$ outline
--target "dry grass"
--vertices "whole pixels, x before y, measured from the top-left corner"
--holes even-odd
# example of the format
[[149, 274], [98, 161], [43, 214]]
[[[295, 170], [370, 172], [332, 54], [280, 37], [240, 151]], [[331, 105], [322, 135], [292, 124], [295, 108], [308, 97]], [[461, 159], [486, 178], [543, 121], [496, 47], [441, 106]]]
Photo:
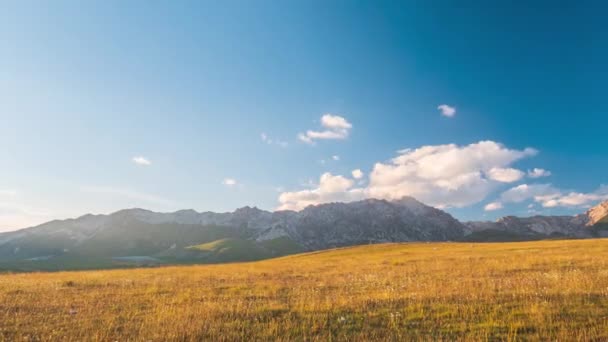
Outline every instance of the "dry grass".
[[0, 340], [114, 341], [139, 340], [145, 341], [302, 340], [332, 341], [337, 340], [511, 340], [608, 341], [608, 240], [582, 240], [492, 244], [445, 243], [435, 244], [395, 244], [367, 246], [294, 256], [253, 263], [204, 266], [186, 266], [149, 269], [0, 275]]

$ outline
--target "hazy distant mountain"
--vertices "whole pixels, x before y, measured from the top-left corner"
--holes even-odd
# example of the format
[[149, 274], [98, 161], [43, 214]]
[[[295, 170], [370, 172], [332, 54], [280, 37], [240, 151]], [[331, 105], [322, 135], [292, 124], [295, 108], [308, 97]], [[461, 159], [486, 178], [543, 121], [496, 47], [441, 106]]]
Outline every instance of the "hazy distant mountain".
[[574, 216], [535, 216], [522, 218], [511, 216], [504, 217], [494, 222], [466, 222], [466, 232], [465, 240], [480, 241], [505, 241], [522, 240], [565, 237], [576, 238], [583, 238], [604, 237], [608, 236], [608, 200], [590, 209], [585, 213]]
[[584, 238], [592, 237], [591, 230], [584, 227], [586, 222], [581, 215], [578, 216], [536, 216], [523, 218], [511, 216], [504, 217], [494, 222], [469, 222], [465, 223], [468, 229], [465, 239], [472, 241], [504, 241], [540, 239], [550, 237], [561, 237]]
[[86, 215], [78, 218], [51, 222], [14, 232], [0, 234], [0, 269], [77, 269], [165, 263], [196, 263], [254, 260], [304, 251], [311, 251], [335, 247], [385, 242], [428, 241], [506, 241], [564, 237], [583, 238], [605, 236], [608, 231], [608, 201], [578, 216], [536, 216], [527, 218], [505, 217], [495, 222], [473, 222], [461, 223], [445, 212], [423, 204], [412, 198], [407, 197], [397, 202], [371, 199], [349, 203], [332, 203], [309, 207], [299, 212], [291, 211], [268, 212], [257, 208], [245, 207], [230, 213], [197, 212], [193, 210], [183, 210], [172, 213], [159, 213], [141, 209], [127, 209], [108, 215]]

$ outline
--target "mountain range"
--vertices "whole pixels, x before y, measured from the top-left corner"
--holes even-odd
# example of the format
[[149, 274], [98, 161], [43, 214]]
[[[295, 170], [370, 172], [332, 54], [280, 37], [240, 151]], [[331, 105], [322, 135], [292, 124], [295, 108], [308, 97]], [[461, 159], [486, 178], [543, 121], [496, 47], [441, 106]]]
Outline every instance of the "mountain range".
[[140, 209], [126, 209], [107, 215], [85, 215], [76, 219], [56, 220], [34, 227], [0, 234], [0, 270], [50, 270], [103, 268], [185, 263], [209, 263], [256, 260], [301, 252], [363, 244], [391, 242], [438, 241], [514, 241], [556, 238], [583, 238], [608, 237], [608, 200], [577, 216], [536, 216], [523, 218], [511, 216], [504, 217], [494, 222], [460, 222], [444, 211], [426, 205], [409, 196], [397, 201], [369, 199], [351, 203], [333, 203], [310, 206], [300, 211], [282, 211], [270, 212], [248, 206], [229, 213], [199, 212], [192, 210], [183, 210], [171, 213], [161, 213]]

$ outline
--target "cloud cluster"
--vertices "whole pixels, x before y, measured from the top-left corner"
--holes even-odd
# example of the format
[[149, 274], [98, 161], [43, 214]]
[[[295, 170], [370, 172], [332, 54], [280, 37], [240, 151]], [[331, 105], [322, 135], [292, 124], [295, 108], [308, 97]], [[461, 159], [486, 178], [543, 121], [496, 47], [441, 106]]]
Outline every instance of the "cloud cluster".
[[487, 174], [490, 179], [505, 183], [510, 183], [515, 182], [523, 178], [525, 174], [524, 172], [513, 168], [501, 168], [497, 167], [489, 170]]
[[365, 198], [364, 190], [359, 188], [353, 188], [354, 181], [345, 177], [338, 175], [335, 176], [330, 173], [325, 173], [320, 177], [319, 184], [313, 189], [294, 192], [285, 192], [280, 194], [279, 199], [280, 205], [277, 210], [300, 210], [310, 205], [333, 202], [347, 202], [359, 200]]
[[454, 117], [456, 113], [456, 108], [448, 105], [446, 104], [442, 104], [443, 105], [439, 105], [437, 108], [441, 113], [442, 116], [450, 118]]
[[326, 114], [321, 117], [321, 125], [324, 129], [319, 131], [309, 130], [298, 135], [298, 139], [308, 144], [313, 144], [317, 140], [341, 140], [347, 138], [352, 127], [352, 124], [347, 121], [344, 117], [330, 114]]
[[151, 165], [151, 161], [150, 161], [146, 158], [142, 156], [135, 156], [137, 157], [133, 157], [132, 160], [135, 164], [143, 166], [147, 166]]
[[358, 180], [359, 179], [363, 178], [364, 174], [360, 169], [356, 169], [351, 172], [353, 178]]
[[550, 171], [539, 168], [534, 168], [533, 170], [529, 170], [528, 173], [528, 177], [532, 178], [536, 178], [547, 177], [551, 175], [551, 173]]
[[[353, 188], [354, 180], [341, 176], [323, 175], [317, 189], [283, 193], [279, 198], [280, 209], [298, 209], [313, 204], [318, 204], [337, 200], [344, 201], [369, 197], [392, 200], [399, 199], [405, 196], [412, 196], [428, 204], [439, 207], [461, 207], [477, 203], [486, 198], [488, 194], [501, 184], [515, 181], [523, 178], [524, 172], [509, 167], [516, 161], [537, 154], [536, 150], [529, 148], [522, 150], [509, 149], [498, 143], [491, 141], [483, 141], [461, 147], [453, 144], [425, 146], [412, 150], [399, 150], [399, 155], [387, 162], [376, 163], [369, 177], [368, 186], [360, 188]], [[326, 183], [340, 181], [341, 187], [328, 187]], [[362, 173], [352, 171], [353, 178], [363, 177]]]
[[223, 185], [231, 187], [237, 185], [237, 181], [235, 179], [231, 178], [225, 178], [222, 182]]
[[565, 192], [549, 184], [522, 184], [506, 191], [501, 194], [501, 201], [505, 203], [520, 203], [529, 200], [531, 200], [546, 208], [561, 207], [587, 207], [604, 200], [608, 200], [608, 186], [602, 185], [595, 191], [590, 193], [570, 192]]
[[498, 202], [494, 202], [487, 204], [484, 208], [485, 211], [493, 211], [498, 210], [503, 208], [503, 207], [502, 203]]
[[407, 196], [412, 196], [428, 204], [440, 207], [461, 207], [473, 204], [483, 200], [500, 183], [515, 180], [514, 171], [508, 167], [516, 161], [526, 157], [536, 155], [537, 151], [531, 148], [520, 150], [509, 149], [498, 143], [491, 141], [482, 141], [477, 143], [464, 146], [458, 146], [454, 144], [426, 146], [413, 150], [401, 151], [401, 155], [395, 158], [389, 163], [377, 163], [370, 175], [370, 183], [368, 187], [368, 196], [376, 198], [397, 199]]

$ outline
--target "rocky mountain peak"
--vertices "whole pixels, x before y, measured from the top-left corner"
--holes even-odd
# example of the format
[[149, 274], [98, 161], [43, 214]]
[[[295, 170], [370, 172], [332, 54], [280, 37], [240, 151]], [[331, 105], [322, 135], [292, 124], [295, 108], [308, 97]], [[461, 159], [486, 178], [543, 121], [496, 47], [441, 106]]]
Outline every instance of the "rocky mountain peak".
[[588, 221], [587, 225], [590, 226], [594, 225], [600, 221], [608, 217], [608, 200], [607, 200], [594, 207], [590, 209], [586, 212], [586, 216], [588, 217]]
[[234, 214], [241, 215], [255, 215], [263, 212], [265, 212], [260, 209], [256, 207], [244, 206], [246, 207], [237, 208], [234, 212]]

